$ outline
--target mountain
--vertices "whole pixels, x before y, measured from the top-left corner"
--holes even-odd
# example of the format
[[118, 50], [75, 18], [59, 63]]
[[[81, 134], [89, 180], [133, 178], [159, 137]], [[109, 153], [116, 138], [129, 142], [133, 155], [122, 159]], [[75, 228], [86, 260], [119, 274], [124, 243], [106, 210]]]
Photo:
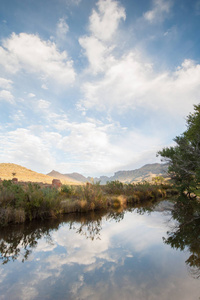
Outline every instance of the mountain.
[[60, 179], [63, 184], [82, 184], [86, 182], [92, 182], [92, 181], [96, 182], [100, 181], [101, 184], [106, 184], [107, 181], [111, 181], [118, 180], [125, 183], [129, 183], [142, 181], [146, 180], [147, 181], [151, 181], [153, 177], [160, 175], [160, 176], [167, 177], [167, 172], [168, 166], [165, 164], [161, 164], [157, 163], [153, 164], [148, 164], [138, 169], [127, 171], [120, 171], [116, 172], [113, 176], [109, 177], [105, 176], [101, 176], [98, 178], [86, 177], [78, 173], [74, 173], [62, 174], [54, 170], [46, 175], [39, 173], [35, 172], [31, 170], [16, 164], [10, 163], [0, 163], [0, 179], [11, 179], [14, 177], [18, 178], [19, 181], [27, 181], [36, 182], [51, 183], [53, 178]]
[[113, 178], [116, 178], [113, 180], [118, 180], [122, 182], [130, 183], [138, 181], [142, 181], [146, 180], [147, 181], [152, 180], [153, 177], [157, 176], [161, 176], [166, 177], [167, 175], [168, 165], [164, 164], [154, 163], [156, 164], [147, 164], [142, 167], [141, 168], [130, 171], [119, 171], [115, 173]]
[[88, 181], [88, 179], [82, 175], [78, 173], [62, 174], [54, 170], [51, 171], [51, 172], [47, 174], [47, 175], [61, 180], [70, 181], [78, 184], [83, 183]]
[[19, 181], [26, 181], [39, 182], [50, 183], [52, 182], [52, 178], [49, 176], [39, 173], [35, 172], [31, 170], [16, 164], [10, 163], [0, 163], [0, 177], [3, 181], [4, 179], [8, 180], [12, 179], [14, 177], [18, 178]]
[[[3, 181], [4, 179], [8, 180], [12, 179], [14, 177], [18, 178], [19, 181], [23, 181], [40, 182], [47, 183], [51, 184], [53, 178], [50, 176], [35, 172], [22, 166], [16, 164], [10, 163], [0, 163], [0, 177]], [[67, 178], [63, 178], [65, 179], [61, 180], [63, 184], [74, 184], [74, 183], [69, 177], [68, 181]]]
[[74, 173], [62, 174], [54, 170], [47, 174], [49, 176], [60, 179], [61, 180], [70, 180], [80, 184], [81, 183], [90, 182], [94, 181], [95, 182], [99, 182], [99, 180], [101, 184], [106, 184], [107, 181], [113, 181], [118, 180], [124, 183], [129, 183], [138, 182], [146, 180], [147, 181], [151, 181], [153, 177], [158, 176], [167, 177], [168, 164], [163, 164], [155, 163], [153, 164], [147, 164], [142, 167], [138, 169], [127, 171], [119, 171], [114, 174], [114, 176], [109, 177], [105, 176], [101, 176], [98, 178], [87, 177], [87, 178], [82, 175], [78, 173]]
[[78, 173], [74, 172], [74, 173], [65, 174], [65, 176], [69, 176], [68, 177], [75, 180], [79, 182], [88, 182], [88, 178], [87, 178], [84, 176]]
[[142, 167], [138, 169], [127, 171], [119, 171], [113, 174], [115, 175], [110, 177], [102, 176], [93, 180], [96, 182], [101, 180], [101, 184], [105, 184], [108, 181], [113, 181], [118, 180], [124, 183], [129, 183], [145, 181], [151, 181], [153, 177], [158, 176], [167, 177], [168, 173], [167, 172], [168, 168], [168, 164], [162, 164], [156, 163], [152, 164], [147, 164]]

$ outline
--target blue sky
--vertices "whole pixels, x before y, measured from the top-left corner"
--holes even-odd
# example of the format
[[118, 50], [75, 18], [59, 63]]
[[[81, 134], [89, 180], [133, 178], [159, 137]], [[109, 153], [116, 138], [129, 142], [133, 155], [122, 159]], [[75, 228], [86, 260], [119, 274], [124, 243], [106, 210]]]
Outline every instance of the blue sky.
[[139, 168], [145, 164], [161, 161], [156, 156], [156, 151], [173, 144], [173, 138], [185, 131], [185, 118], [193, 109], [193, 105], [200, 103], [200, 1], [166, 0], [119, 1], [109, 0], [33, 0], [1, 0], [0, 20], [0, 162], [16, 163], [41, 173], [46, 173], [54, 169], [63, 173], [78, 172], [87, 176], [112, 175], [115, 171]]

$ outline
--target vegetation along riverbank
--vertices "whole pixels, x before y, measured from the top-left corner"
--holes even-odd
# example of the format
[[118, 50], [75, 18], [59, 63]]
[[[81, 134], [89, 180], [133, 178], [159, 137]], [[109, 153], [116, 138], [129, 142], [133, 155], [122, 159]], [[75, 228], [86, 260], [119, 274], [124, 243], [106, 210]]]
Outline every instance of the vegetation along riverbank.
[[154, 201], [176, 193], [177, 191], [168, 184], [151, 184], [147, 182], [132, 184], [124, 184], [118, 181], [109, 182], [105, 185], [87, 183], [81, 186], [63, 185], [59, 188], [55, 188], [51, 186], [41, 186], [35, 183], [25, 183], [21, 184], [18, 182], [17, 184], [10, 180], [3, 180], [0, 184], [0, 226], [4, 226], [13, 223], [22, 223], [28, 220], [30, 221], [34, 219], [45, 219], [51, 217], [55, 217], [60, 214], [66, 213], [83, 212], [98, 210], [104, 210], [111, 208], [125, 207], [129, 204], [142, 203], [149, 200]]

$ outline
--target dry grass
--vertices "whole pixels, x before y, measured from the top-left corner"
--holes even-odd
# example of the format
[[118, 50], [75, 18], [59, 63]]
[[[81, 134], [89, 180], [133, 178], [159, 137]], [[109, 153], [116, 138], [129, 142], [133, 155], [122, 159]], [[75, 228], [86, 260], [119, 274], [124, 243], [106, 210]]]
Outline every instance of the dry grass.
[[[28, 181], [35, 182], [39, 182], [51, 184], [53, 179], [53, 177], [39, 173], [35, 172], [31, 170], [16, 164], [10, 163], [0, 163], [0, 178], [3, 180], [9, 180], [13, 178], [13, 175], [12, 173], [16, 173], [16, 175], [14, 175], [14, 177], [18, 178], [19, 181], [23, 181], [28, 182]], [[76, 183], [63, 180], [61, 180], [62, 184], [74, 185]]]

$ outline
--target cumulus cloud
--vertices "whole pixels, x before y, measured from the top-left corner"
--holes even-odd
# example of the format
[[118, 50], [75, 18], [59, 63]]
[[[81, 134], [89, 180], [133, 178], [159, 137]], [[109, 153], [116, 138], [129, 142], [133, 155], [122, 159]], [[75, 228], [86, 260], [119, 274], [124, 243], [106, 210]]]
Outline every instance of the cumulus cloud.
[[102, 72], [108, 67], [113, 63], [114, 58], [111, 53], [114, 47], [112, 44], [120, 21], [125, 20], [126, 16], [124, 8], [116, 1], [110, 0], [99, 0], [97, 4], [97, 10], [93, 10], [89, 20], [89, 25], [90, 35], [86, 36], [80, 37], [79, 42], [82, 47], [85, 51], [85, 54], [88, 59], [90, 66], [90, 70], [95, 73]]
[[66, 22], [65, 18], [60, 18], [57, 24], [57, 28], [56, 33], [58, 39], [63, 40], [66, 38], [66, 35], [69, 30], [69, 27], [67, 23]]
[[145, 19], [151, 23], [153, 23], [163, 21], [166, 16], [170, 11], [172, 4], [170, 0], [154, 0], [153, 3], [153, 9], [148, 11], [145, 13], [144, 14], [144, 19]]
[[18, 122], [22, 121], [25, 117], [22, 111], [21, 110], [17, 110], [16, 113], [14, 113], [11, 117], [10, 115], [10, 119], [12, 119], [12, 121]]
[[8, 79], [2, 78], [0, 78], [0, 88], [8, 90], [12, 88], [13, 81]]
[[116, 30], [121, 19], [125, 20], [126, 16], [124, 8], [120, 6], [118, 2], [117, 1], [109, 0], [99, 0], [97, 3], [98, 11], [94, 10], [93, 11], [90, 17], [90, 23], [89, 28], [92, 34], [99, 39], [103, 41], [107, 41], [112, 38], [113, 34], [115, 34]]
[[104, 68], [110, 63], [108, 62], [112, 60], [112, 57], [108, 57], [108, 55], [110, 52], [109, 48], [97, 39], [97, 38], [92, 36], [88, 37], [87, 36], [79, 39], [79, 42], [83, 49], [84, 47], [85, 51], [85, 54], [88, 59], [90, 66], [94, 74], [95, 73], [102, 72], [106, 69]]
[[7, 162], [14, 162], [31, 168], [36, 171], [38, 169], [43, 168], [48, 170], [49, 166], [51, 166], [54, 162], [51, 152], [47, 145], [45, 140], [43, 140], [40, 136], [33, 134], [30, 130], [23, 128], [17, 128], [17, 129], [6, 133], [6, 137], [4, 134], [0, 134], [1, 138], [0, 152], [2, 161]]
[[[16, 161], [21, 164], [28, 166], [34, 170], [38, 169], [48, 171], [55, 169], [64, 173], [76, 171], [89, 176], [97, 176], [105, 174], [112, 174], [117, 170], [131, 167], [135, 162], [139, 168], [143, 163], [142, 159], [145, 157], [145, 161], [154, 162], [156, 151], [160, 149], [155, 146], [161, 144], [160, 139], [150, 137], [133, 128], [129, 129], [122, 126], [117, 122], [111, 120], [106, 122], [98, 119], [84, 117], [84, 120], [77, 122], [71, 120], [70, 116], [61, 111], [55, 109], [47, 99], [37, 99], [31, 96], [25, 108], [23, 103], [18, 105], [18, 113], [11, 116], [12, 121], [18, 122], [18, 126], [23, 126], [20, 122], [24, 122], [25, 118], [29, 123], [29, 128], [19, 128], [13, 131], [8, 132], [6, 136], [2, 133], [2, 145], [1, 154], [3, 161]], [[31, 110], [31, 120], [26, 118], [27, 109]], [[11, 149], [5, 152], [4, 149]], [[40, 160], [43, 163], [39, 164]]]
[[91, 82], [87, 82], [83, 84], [83, 88], [84, 98], [80, 104], [88, 109], [94, 108], [100, 110], [111, 110], [118, 109], [124, 111], [124, 110], [135, 109], [135, 107], [148, 107], [155, 110], [161, 109], [172, 113], [174, 110], [176, 114], [179, 107], [182, 114], [191, 109], [193, 103], [197, 102], [200, 96], [200, 84], [199, 80], [200, 74], [200, 65], [191, 60], [186, 60], [173, 72], [167, 72], [159, 73], [155, 72], [152, 65], [143, 61], [137, 54], [130, 52], [129, 54], [116, 61], [105, 73], [104, 77], [102, 79]]
[[[66, 121], [61, 123], [55, 120], [54, 125], [56, 128], [68, 130], [68, 135], [63, 134], [57, 141], [57, 147], [66, 153], [66, 158], [70, 157], [71, 168], [77, 169], [77, 165], [80, 173], [81, 170], [87, 170], [87, 175], [93, 174], [100, 175], [110, 173], [110, 174], [131, 164], [137, 163], [142, 165], [144, 156], [149, 163], [152, 158], [155, 162], [155, 153], [159, 150], [158, 145], [160, 146], [161, 142], [157, 137], [153, 138], [135, 130], [128, 130], [115, 123], [101, 124], [90, 122], [78, 123]], [[64, 165], [59, 165], [60, 168], [64, 169]]]
[[35, 96], [35, 94], [33, 93], [29, 93], [28, 96], [30, 98], [34, 98]]
[[64, 85], [68, 85], [73, 83], [75, 79], [75, 72], [73, 68], [73, 62], [69, 59], [66, 51], [59, 52], [55, 44], [49, 41], [45, 41], [41, 39], [38, 35], [23, 33], [18, 34], [13, 33], [10, 38], [3, 40], [3, 47], [0, 47], [0, 63], [8, 72], [15, 73], [21, 70], [25, 70], [26, 72], [35, 73], [40, 77], [44, 79], [49, 79], [53, 80], [58, 83]]
[[11, 93], [10, 91], [5, 90], [1, 90], [0, 93], [0, 102], [1, 100], [6, 101], [12, 103], [14, 102], [14, 97]]
[[46, 100], [42, 99], [41, 99], [37, 101], [37, 107], [40, 109], [48, 109], [50, 106], [50, 102]]
[[42, 84], [41, 88], [45, 90], [48, 90], [48, 86], [47, 88], [46, 84]]

